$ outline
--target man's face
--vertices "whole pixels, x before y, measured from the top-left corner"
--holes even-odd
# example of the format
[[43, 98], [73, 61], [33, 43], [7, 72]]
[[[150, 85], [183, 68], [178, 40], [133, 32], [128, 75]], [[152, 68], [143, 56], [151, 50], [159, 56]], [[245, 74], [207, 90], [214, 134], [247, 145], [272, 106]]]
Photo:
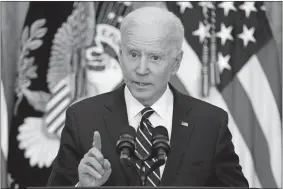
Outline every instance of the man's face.
[[124, 35], [121, 45], [120, 62], [123, 73], [124, 80], [129, 89], [134, 97], [144, 105], [150, 106], [160, 98], [164, 92], [170, 79], [171, 75], [175, 74], [179, 68], [180, 58], [178, 59], [176, 54], [174, 54], [174, 44], [170, 44], [170, 42], [165, 34], [166, 28], [156, 25], [147, 25], [145, 26], [134, 26], [127, 30], [128, 35]]

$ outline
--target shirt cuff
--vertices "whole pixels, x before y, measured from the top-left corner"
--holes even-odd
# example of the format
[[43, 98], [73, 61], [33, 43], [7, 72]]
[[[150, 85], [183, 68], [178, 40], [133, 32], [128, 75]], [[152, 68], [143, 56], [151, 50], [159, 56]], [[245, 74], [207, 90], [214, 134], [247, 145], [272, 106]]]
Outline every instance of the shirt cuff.
[[77, 187], [78, 187], [79, 183], [79, 182], [74, 186]]

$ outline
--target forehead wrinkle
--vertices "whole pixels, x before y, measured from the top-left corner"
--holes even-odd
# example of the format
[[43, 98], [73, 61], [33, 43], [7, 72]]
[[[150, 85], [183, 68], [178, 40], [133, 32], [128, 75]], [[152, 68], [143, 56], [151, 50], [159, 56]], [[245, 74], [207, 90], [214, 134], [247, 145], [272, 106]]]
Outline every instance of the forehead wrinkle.
[[166, 53], [171, 53], [172, 51], [172, 50], [171, 46], [165, 44], [161, 45], [157, 44], [156, 41], [150, 41], [146, 42], [142, 41], [130, 40], [132, 41], [124, 41], [126, 42], [122, 44], [123, 46], [129, 49], [140, 50], [149, 53], [156, 53], [164, 55]]
[[142, 45], [158, 45], [162, 47], [165, 46], [167, 46], [169, 41], [168, 38], [164, 37], [159, 37], [147, 39], [140, 37], [137, 36], [133, 37], [135, 35], [133, 34], [128, 33], [128, 34], [124, 36], [123, 41], [123, 43], [134, 43]]
[[135, 30], [134, 28], [130, 28], [126, 29], [122, 36], [122, 41], [121, 39], [122, 44], [131, 43], [135, 43], [141, 45], [156, 46], [163, 49], [166, 48], [172, 48], [176, 40], [174, 37], [174, 33], [172, 31], [168, 32], [162, 32], [166, 29], [161, 30], [161, 32], [162, 34], [148, 37], [144, 37], [143, 34], [139, 35], [138, 32], [136, 32], [138, 29]]

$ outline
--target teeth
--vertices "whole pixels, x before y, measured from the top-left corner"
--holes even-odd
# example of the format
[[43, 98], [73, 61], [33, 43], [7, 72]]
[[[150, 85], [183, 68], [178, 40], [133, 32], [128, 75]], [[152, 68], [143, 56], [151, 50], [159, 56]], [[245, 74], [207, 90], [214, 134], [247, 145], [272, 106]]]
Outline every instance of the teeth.
[[137, 82], [136, 82], [138, 85], [142, 86], [146, 85], [145, 84]]

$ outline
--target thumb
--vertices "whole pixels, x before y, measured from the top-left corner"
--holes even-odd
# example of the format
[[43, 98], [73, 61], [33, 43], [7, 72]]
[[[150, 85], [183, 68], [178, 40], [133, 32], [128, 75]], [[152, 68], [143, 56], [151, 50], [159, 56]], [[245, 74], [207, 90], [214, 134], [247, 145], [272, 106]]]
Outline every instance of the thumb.
[[100, 151], [101, 151], [101, 140], [100, 133], [97, 131], [95, 131], [93, 137], [93, 141], [92, 146], [95, 147]]

